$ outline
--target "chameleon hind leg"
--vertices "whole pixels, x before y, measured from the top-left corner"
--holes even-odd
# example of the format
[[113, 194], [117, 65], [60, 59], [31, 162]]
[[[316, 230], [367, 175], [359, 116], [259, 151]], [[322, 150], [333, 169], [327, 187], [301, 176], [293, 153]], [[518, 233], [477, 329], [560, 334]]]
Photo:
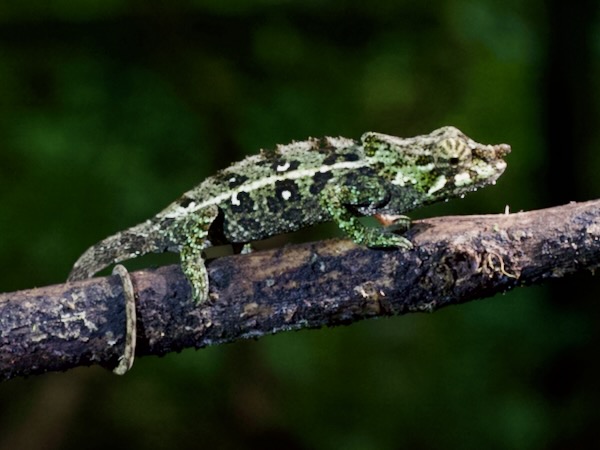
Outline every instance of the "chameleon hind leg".
[[396, 227], [401, 228], [411, 221], [405, 216], [395, 216], [397, 220], [382, 229], [367, 227], [354, 215], [347, 205], [361, 206], [366, 205], [374, 206], [385, 201], [387, 193], [383, 187], [375, 182], [358, 189], [352, 186], [338, 184], [329, 186], [321, 195], [321, 204], [325, 208], [342, 231], [356, 243], [370, 247], [395, 247], [407, 249], [413, 248], [412, 243], [404, 237], [394, 233]]
[[196, 211], [186, 218], [184, 222], [175, 228], [175, 240], [181, 243], [180, 257], [182, 269], [192, 287], [192, 294], [193, 300], [197, 303], [202, 303], [208, 299], [208, 291], [209, 287], [208, 274], [205, 264], [204, 250], [212, 245], [208, 238], [209, 228], [217, 217], [219, 212], [218, 208], [215, 205]]

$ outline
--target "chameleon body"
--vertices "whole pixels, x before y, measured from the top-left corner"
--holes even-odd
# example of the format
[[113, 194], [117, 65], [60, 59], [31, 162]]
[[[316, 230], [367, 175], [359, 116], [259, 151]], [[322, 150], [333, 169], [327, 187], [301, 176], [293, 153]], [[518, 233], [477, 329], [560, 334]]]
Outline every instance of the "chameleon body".
[[175, 251], [180, 253], [183, 271], [192, 285], [194, 299], [200, 303], [208, 298], [208, 279], [202, 251], [211, 246], [230, 243], [242, 244], [302, 228], [317, 223], [333, 220], [356, 243], [374, 247], [412, 248], [412, 243], [402, 236], [392, 233], [392, 227], [377, 228], [365, 227], [357, 218], [361, 216], [376, 216], [385, 224], [406, 225], [409, 219], [401, 215], [426, 204], [461, 196], [482, 186], [494, 183], [507, 167], [503, 159], [510, 151], [509, 145], [483, 145], [475, 142], [453, 127], [443, 127], [429, 134], [410, 138], [401, 138], [373, 132], [366, 132], [360, 140], [327, 137], [277, 146], [275, 150], [265, 151], [236, 163], [208, 178], [149, 220], [112, 236], [89, 248], [75, 264], [68, 279], [75, 280], [89, 277], [107, 266], [151, 252]]

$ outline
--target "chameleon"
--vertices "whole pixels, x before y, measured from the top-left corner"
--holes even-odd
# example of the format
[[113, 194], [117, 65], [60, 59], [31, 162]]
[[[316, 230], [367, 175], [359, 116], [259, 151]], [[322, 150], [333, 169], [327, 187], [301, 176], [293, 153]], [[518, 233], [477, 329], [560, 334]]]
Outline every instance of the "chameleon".
[[[192, 287], [192, 297], [199, 304], [209, 299], [209, 283], [204, 251], [209, 247], [222, 244], [245, 245], [253, 241], [296, 230], [321, 222], [332, 221], [354, 242], [371, 247], [410, 249], [414, 246], [407, 238], [396, 232], [408, 229], [411, 220], [403, 214], [425, 205], [462, 196], [483, 186], [493, 184], [506, 168], [504, 158], [511, 150], [508, 144], [485, 145], [475, 142], [455, 127], [446, 126], [427, 134], [409, 138], [402, 138], [375, 132], [365, 132], [359, 141], [342, 137], [312, 138], [266, 150], [237, 162], [209, 177], [148, 220], [111, 236], [86, 250], [75, 263], [69, 276], [69, 281], [87, 279], [108, 266], [152, 252], [179, 251], [182, 269]], [[125, 348], [113, 372], [122, 375], [131, 368], [135, 354], [136, 326], [135, 295], [131, 279], [123, 266], [118, 264], [112, 272], [121, 279], [125, 301], [126, 321]], [[362, 216], [374, 216], [384, 227], [367, 227], [358, 219]]]
[[[237, 162], [209, 177], [150, 219], [107, 238], [86, 250], [75, 263], [69, 276], [70, 281], [88, 278], [110, 265], [152, 252], [179, 251], [182, 269], [192, 287], [192, 297], [198, 304], [207, 301], [209, 286], [204, 251], [211, 246], [226, 244], [244, 244], [327, 221], [334, 221], [344, 233], [356, 243], [372, 247], [410, 249], [413, 243], [396, 231], [408, 229], [411, 220], [403, 214], [425, 205], [462, 196], [483, 186], [495, 183], [506, 167], [505, 156], [511, 151], [508, 144], [485, 145], [475, 142], [455, 127], [446, 126], [427, 134], [409, 138], [402, 138], [375, 132], [365, 132], [359, 141], [342, 137], [311, 138], [266, 150]], [[375, 216], [384, 227], [368, 227], [358, 219], [362, 216]]]

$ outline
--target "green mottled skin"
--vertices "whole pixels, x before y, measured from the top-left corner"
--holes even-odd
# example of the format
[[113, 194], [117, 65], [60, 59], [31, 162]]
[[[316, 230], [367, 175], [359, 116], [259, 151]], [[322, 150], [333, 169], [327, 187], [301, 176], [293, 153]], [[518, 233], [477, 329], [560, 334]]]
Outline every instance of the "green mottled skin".
[[106, 239], [87, 250], [75, 264], [69, 278], [73, 280], [87, 278], [109, 265], [150, 252], [180, 251], [183, 270], [192, 285], [194, 298], [198, 301], [207, 300], [208, 280], [202, 252], [213, 244], [244, 243], [295, 230], [317, 223], [333, 220], [355, 242], [373, 247], [389, 247], [412, 248], [410, 241], [386, 228], [366, 228], [357, 220], [359, 216], [374, 215], [386, 224], [406, 225], [407, 218], [401, 215], [423, 205], [463, 195], [482, 186], [494, 183], [507, 167], [504, 158], [510, 150], [509, 145], [484, 145], [474, 142], [454, 127], [444, 127], [425, 135], [409, 138], [400, 138], [372, 132], [365, 133], [359, 141], [342, 138], [311, 139], [286, 145], [248, 157], [208, 178], [149, 220]]

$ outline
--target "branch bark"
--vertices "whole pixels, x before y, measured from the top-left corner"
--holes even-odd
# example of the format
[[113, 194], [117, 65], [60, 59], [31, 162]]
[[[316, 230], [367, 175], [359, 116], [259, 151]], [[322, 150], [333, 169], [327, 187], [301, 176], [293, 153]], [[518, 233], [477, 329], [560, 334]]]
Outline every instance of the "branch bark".
[[[131, 273], [137, 297], [138, 335], [136, 356], [159, 355], [189, 347], [197, 348], [284, 331], [346, 324], [372, 317], [434, 311], [442, 307], [490, 296], [524, 284], [540, 283], [549, 278], [559, 278], [584, 270], [594, 271], [600, 265], [600, 199], [535, 211], [501, 215], [443, 217], [417, 221], [406, 235], [416, 245], [413, 251], [367, 249], [342, 239], [288, 246], [273, 250], [219, 258], [208, 263], [211, 302], [198, 306], [191, 302], [189, 285], [177, 265]], [[0, 294], [0, 378], [7, 379], [17, 376], [64, 370], [82, 365], [99, 364], [113, 368], [124, 346], [125, 316], [121, 282], [112, 276], [10, 293]]]

